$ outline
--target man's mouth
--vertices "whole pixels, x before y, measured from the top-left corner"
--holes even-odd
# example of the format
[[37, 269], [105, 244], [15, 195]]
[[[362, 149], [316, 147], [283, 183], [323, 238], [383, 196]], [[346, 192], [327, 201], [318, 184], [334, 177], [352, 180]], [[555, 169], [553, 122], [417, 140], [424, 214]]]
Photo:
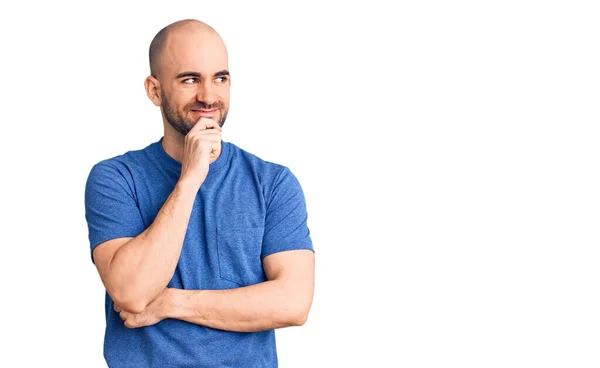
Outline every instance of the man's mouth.
[[219, 111], [217, 109], [213, 109], [209, 110], [200, 109], [198, 110], [190, 110], [193, 111], [191, 112], [200, 116], [211, 116], [215, 114], [215, 113]]

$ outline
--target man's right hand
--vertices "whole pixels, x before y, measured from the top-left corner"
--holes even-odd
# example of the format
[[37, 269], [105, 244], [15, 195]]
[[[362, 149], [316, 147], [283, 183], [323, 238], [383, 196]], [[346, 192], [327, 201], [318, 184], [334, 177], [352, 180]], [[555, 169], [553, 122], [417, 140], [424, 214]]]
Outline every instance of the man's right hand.
[[214, 162], [219, 156], [221, 152], [221, 128], [217, 122], [211, 119], [202, 117], [198, 121], [185, 137], [181, 173], [180, 180], [200, 188], [208, 173], [210, 163]]

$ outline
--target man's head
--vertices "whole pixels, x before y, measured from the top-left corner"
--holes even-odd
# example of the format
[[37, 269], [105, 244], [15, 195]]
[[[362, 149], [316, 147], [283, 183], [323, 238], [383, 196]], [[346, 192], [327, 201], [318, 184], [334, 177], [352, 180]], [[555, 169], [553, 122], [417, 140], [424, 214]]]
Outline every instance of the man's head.
[[149, 55], [151, 75], [144, 81], [148, 96], [154, 104], [161, 107], [164, 121], [185, 136], [201, 117], [207, 117], [213, 119], [223, 126], [229, 109], [230, 81], [227, 50], [222, 40], [215, 30], [206, 24], [196, 20], [183, 20], [171, 24], [160, 30], [151, 42]]

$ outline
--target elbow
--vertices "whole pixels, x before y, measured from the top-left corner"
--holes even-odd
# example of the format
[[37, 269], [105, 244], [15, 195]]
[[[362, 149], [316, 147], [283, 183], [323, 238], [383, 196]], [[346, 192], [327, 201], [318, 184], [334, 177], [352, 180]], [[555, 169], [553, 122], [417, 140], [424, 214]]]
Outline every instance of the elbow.
[[109, 295], [116, 305], [128, 313], [137, 314], [143, 312], [146, 307], [156, 296], [150, 294], [139, 286], [129, 283], [125, 285], [116, 283], [105, 283], [105, 287]]
[[125, 311], [132, 314], [138, 314], [143, 312], [146, 307], [146, 304], [138, 301], [127, 301], [121, 302], [115, 301], [115, 304]]
[[147, 305], [146, 301], [140, 297], [136, 297], [129, 295], [125, 295], [118, 293], [111, 294], [109, 291], [109, 294], [113, 300], [115, 304], [123, 310], [129, 313], [136, 314], [143, 312]]
[[292, 326], [303, 326], [306, 322], [308, 318], [308, 312], [304, 312], [306, 313], [298, 313], [291, 319], [290, 324]]
[[294, 295], [290, 295], [287, 299], [286, 311], [285, 316], [286, 322], [285, 320], [287, 326], [303, 326], [307, 322], [312, 304], [313, 296], [312, 292], [308, 293], [299, 293], [295, 290]]
[[290, 309], [286, 319], [286, 325], [291, 326], [302, 326], [307, 322], [310, 309], [310, 305], [298, 305]]

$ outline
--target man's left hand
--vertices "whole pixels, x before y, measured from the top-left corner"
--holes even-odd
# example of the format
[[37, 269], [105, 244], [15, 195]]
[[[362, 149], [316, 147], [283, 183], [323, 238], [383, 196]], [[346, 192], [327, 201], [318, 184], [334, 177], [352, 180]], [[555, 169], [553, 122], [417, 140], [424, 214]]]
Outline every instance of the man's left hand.
[[168, 288], [165, 288], [157, 298], [149, 304], [146, 307], [141, 313], [135, 314], [124, 311], [118, 305], [114, 304], [114, 309], [120, 316], [127, 328], [136, 328], [154, 325], [168, 317], [166, 312], [168, 304]]

